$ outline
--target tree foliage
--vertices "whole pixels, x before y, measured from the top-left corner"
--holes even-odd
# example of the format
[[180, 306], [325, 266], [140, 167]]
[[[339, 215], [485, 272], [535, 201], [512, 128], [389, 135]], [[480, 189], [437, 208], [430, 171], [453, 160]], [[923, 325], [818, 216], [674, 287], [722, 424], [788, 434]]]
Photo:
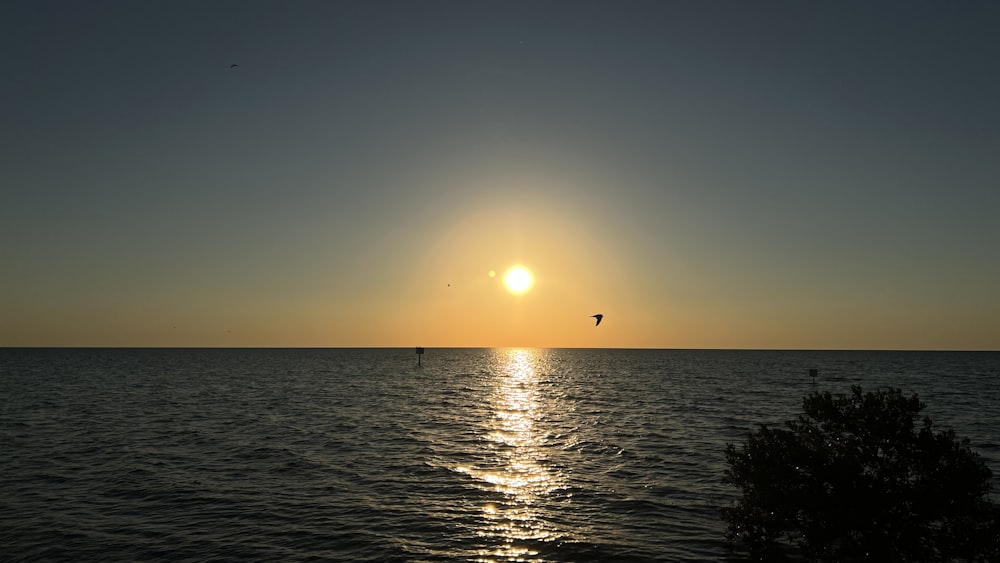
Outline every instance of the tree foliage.
[[849, 395], [814, 393], [803, 400], [804, 413], [781, 428], [762, 427], [750, 433], [739, 451], [734, 444], [727, 445], [725, 482], [740, 488], [743, 496], [722, 511], [731, 545], [744, 547], [755, 560], [780, 561], [792, 555], [798, 560], [829, 562], [866, 561], [906, 562], [971, 561], [1000, 561], [1000, 510], [989, 501], [992, 473], [979, 456], [970, 449], [967, 439], [958, 441], [952, 431], [934, 431], [930, 418], [918, 419], [925, 406], [916, 395], [905, 397], [899, 389], [885, 389], [864, 393], [860, 386], [853, 386]]

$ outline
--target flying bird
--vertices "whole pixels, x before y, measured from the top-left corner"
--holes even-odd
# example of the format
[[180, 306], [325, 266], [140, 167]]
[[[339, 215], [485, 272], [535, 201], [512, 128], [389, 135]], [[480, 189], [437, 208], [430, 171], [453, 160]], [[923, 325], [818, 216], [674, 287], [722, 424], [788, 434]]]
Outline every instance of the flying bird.
[[598, 326], [601, 322], [603, 318], [603, 314], [597, 314], [593, 315], [590, 315], [594, 318], [596, 318], [596, 321], [595, 326]]
[[235, 70], [239, 69], [239, 65], [234, 63], [229, 66], [230, 70]]

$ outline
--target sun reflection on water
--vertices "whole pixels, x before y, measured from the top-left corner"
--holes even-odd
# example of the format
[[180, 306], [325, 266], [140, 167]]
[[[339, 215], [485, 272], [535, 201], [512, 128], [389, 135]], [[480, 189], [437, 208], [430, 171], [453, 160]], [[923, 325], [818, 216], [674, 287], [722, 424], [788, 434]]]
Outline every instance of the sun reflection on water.
[[539, 375], [537, 368], [543, 360], [544, 352], [526, 349], [496, 350], [496, 369], [491, 373], [492, 393], [488, 399], [492, 415], [484, 440], [491, 454], [488, 467], [458, 467], [459, 471], [467, 473], [495, 492], [502, 494], [502, 501], [484, 503], [482, 524], [477, 533], [490, 543], [490, 547], [479, 552], [480, 561], [529, 561], [539, 553], [530, 547], [531, 542], [553, 541], [560, 536], [554, 525], [543, 517], [545, 497], [564, 487], [560, 473], [546, 465], [545, 440], [544, 433], [536, 428], [536, 423], [544, 417], [546, 401], [539, 394]]

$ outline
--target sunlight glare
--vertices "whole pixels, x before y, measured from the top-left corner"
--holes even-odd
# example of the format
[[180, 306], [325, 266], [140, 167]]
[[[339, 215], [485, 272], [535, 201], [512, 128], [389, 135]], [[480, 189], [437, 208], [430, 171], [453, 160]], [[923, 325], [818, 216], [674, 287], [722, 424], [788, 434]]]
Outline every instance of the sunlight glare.
[[527, 292], [532, 286], [534, 281], [531, 272], [523, 266], [519, 265], [515, 265], [508, 269], [504, 276], [504, 284], [510, 292], [518, 295]]
[[529, 349], [495, 350], [495, 360], [487, 380], [491, 393], [485, 397], [486, 406], [493, 415], [485, 420], [483, 436], [490, 445], [476, 464], [458, 465], [453, 470], [470, 476], [479, 488], [491, 494], [490, 499], [481, 506], [483, 517], [475, 533], [486, 541], [476, 561], [533, 561], [538, 554], [534, 546], [541, 542], [557, 541], [563, 534], [549, 517], [553, 500], [549, 496], [561, 497], [559, 491], [566, 489], [565, 476], [549, 459], [548, 433], [545, 429], [535, 427], [552, 416], [554, 406], [539, 389], [543, 376], [541, 369], [546, 363], [545, 352]]

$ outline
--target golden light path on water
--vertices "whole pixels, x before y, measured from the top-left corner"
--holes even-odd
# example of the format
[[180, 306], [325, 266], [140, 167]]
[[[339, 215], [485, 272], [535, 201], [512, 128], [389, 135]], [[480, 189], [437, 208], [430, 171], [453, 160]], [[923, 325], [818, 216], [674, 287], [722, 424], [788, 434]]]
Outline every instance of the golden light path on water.
[[488, 468], [464, 466], [457, 468], [504, 495], [501, 503], [486, 503], [483, 507], [483, 523], [477, 534], [491, 541], [492, 547], [481, 551], [479, 561], [489, 562], [506, 561], [530, 561], [537, 552], [516, 542], [525, 540], [552, 541], [561, 536], [552, 524], [541, 518], [541, 507], [547, 495], [565, 486], [561, 475], [541, 463], [546, 459], [544, 437], [536, 428], [536, 422], [545, 417], [544, 402], [539, 396], [539, 375], [537, 369], [543, 352], [525, 349], [497, 350], [497, 369], [492, 373], [493, 383], [492, 394], [489, 398], [492, 417], [490, 427], [485, 437], [496, 456], [494, 467]]

